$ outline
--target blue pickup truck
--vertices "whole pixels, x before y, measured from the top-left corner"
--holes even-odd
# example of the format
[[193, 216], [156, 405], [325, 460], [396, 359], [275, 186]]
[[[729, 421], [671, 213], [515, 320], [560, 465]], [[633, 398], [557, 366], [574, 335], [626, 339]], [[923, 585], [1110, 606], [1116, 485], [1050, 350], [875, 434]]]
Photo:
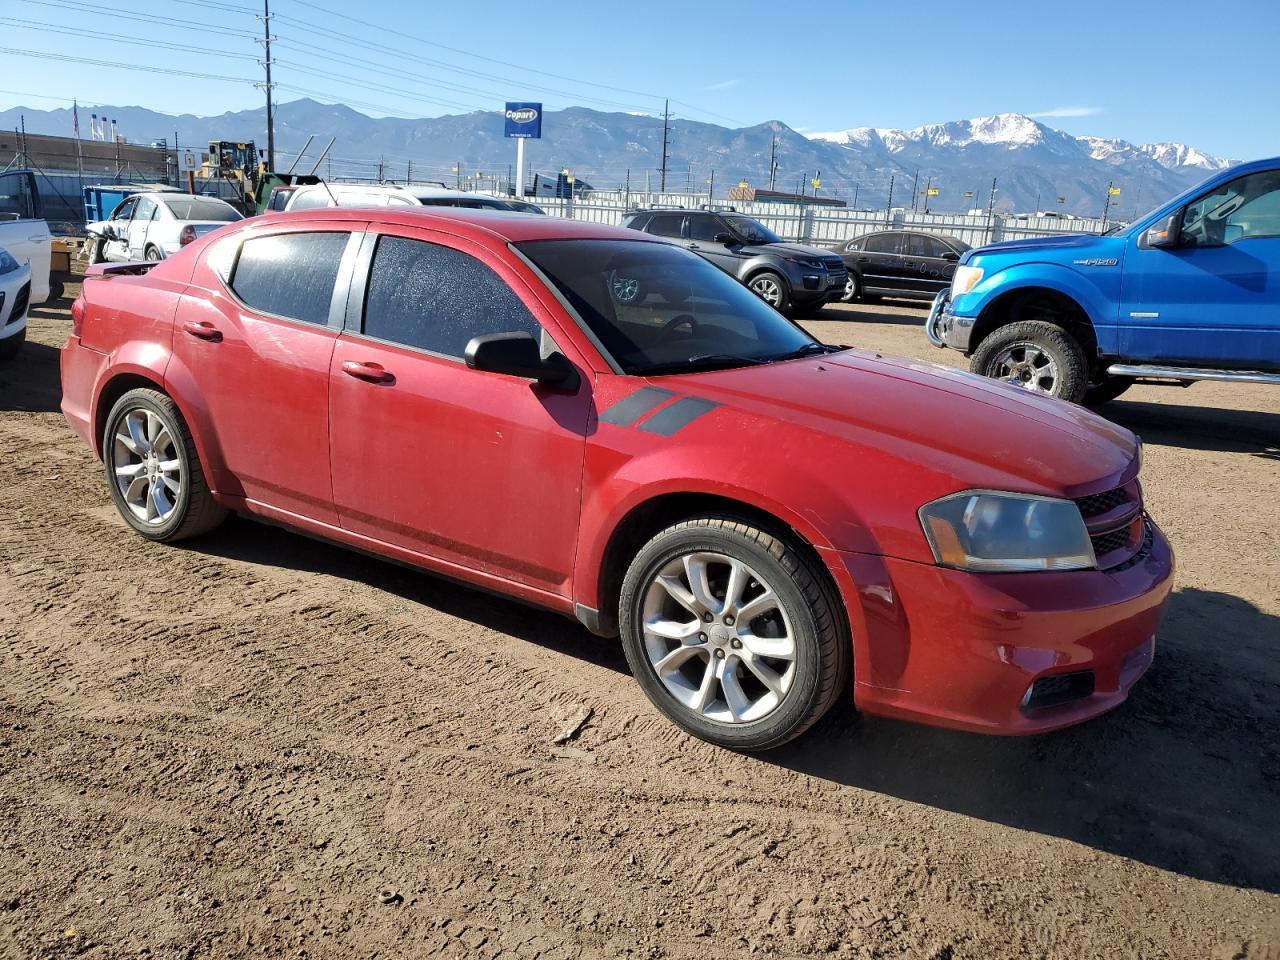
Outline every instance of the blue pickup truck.
[[992, 244], [964, 254], [950, 287], [937, 294], [925, 330], [932, 344], [964, 351], [973, 372], [1078, 403], [1095, 404], [1111, 400], [1141, 378], [1171, 381], [1221, 380], [1280, 384], [1280, 158], [1242, 164], [1218, 174], [1113, 234], [1048, 237]]

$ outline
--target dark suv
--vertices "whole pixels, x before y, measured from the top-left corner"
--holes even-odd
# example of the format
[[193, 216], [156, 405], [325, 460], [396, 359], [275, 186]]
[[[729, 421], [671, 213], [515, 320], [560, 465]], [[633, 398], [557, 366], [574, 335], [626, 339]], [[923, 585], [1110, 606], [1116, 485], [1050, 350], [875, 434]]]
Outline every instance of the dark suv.
[[633, 212], [622, 219], [622, 226], [675, 240], [736, 278], [769, 304], [784, 314], [799, 309], [820, 307], [824, 303], [838, 299], [845, 293], [847, 274], [843, 260], [830, 251], [785, 241], [754, 219], [737, 213], [708, 210], [660, 210]]
[[841, 244], [838, 249], [849, 272], [848, 284], [842, 299], [847, 302], [884, 296], [931, 300], [943, 289], [949, 286], [961, 256], [970, 249], [969, 245], [953, 236], [901, 230], [872, 233]]

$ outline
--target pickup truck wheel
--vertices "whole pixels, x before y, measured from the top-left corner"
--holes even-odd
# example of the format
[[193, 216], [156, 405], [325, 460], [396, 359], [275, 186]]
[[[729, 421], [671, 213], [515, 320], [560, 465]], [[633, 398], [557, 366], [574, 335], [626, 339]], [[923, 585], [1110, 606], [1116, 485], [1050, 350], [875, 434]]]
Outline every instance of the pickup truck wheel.
[[1035, 392], [1078, 403], [1083, 400], [1088, 382], [1088, 369], [1083, 349], [1073, 337], [1059, 326], [1043, 321], [1020, 321], [997, 328], [983, 340], [973, 354], [970, 367], [972, 372]]
[[795, 545], [736, 516], [706, 516], [683, 521], [659, 533], [640, 550], [624, 577], [619, 610], [624, 651], [634, 676], [655, 706], [682, 729], [706, 741], [735, 750], [765, 750], [795, 738], [828, 711], [848, 683], [852, 648], [839, 613], [839, 601], [824, 575]]
[[155, 389], [139, 388], [125, 393], [115, 404], [107, 418], [102, 445], [104, 466], [110, 493], [122, 517], [136, 532], [153, 541], [171, 542], [206, 533], [222, 522], [228, 512], [215, 502], [206, 481], [191, 433], [172, 399]]
[[1103, 373], [1100, 380], [1089, 384], [1087, 388], [1082, 403], [1087, 406], [1096, 406], [1116, 399], [1134, 384], [1134, 378], [1121, 376], [1115, 376]]
[[749, 289], [768, 304], [786, 316], [791, 308], [790, 295], [787, 283], [782, 277], [771, 271], [766, 270], [758, 273], [751, 278], [748, 283]]

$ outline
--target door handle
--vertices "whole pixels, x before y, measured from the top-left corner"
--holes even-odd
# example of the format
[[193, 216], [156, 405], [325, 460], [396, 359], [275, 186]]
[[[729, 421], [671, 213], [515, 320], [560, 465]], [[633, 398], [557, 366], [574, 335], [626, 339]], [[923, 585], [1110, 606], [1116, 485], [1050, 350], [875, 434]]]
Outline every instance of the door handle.
[[377, 363], [347, 360], [342, 363], [342, 369], [345, 374], [372, 383], [390, 383], [394, 381], [394, 375]]
[[861, 263], [865, 263], [870, 262], [870, 258], [865, 256], [857, 258], [857, 262]]
[[700, 249], [699, 245], [695, 243], [686, 244], [687, 249], [696, 250]]
[[211, 342], [220, 342], [223, 338], [222, 333], [208, 321], [188, 321], [183, 324], [184, 331], [191, 336]]

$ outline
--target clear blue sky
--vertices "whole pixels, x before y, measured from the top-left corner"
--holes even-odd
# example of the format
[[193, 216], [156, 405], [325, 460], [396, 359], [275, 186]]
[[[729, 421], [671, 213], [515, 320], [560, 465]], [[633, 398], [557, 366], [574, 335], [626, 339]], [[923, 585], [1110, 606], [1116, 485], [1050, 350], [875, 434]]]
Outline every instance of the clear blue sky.
[[[904, 127], [1003, 112], [1028, 113], [1066, 131], [1145, 142], [1179, 141], [1221, 156], [1252, 158], [1280, 154], [1280, 82], [1280, 3], [1275, 0], [1164, 0], [1048, 0], [944, 2], [715, 3], [665, 0], [596, 6], [550, 2], [413, 2], [409, 0], [272, 0], [279, 100], [310, 95], [379, 115], [424, 116], [500, 107], [503, 99], [543, 100], [549, 110], [571, 104], [659, 113], [665, 95], [679, 116], [739, 126], [777, 118], [806, 133], [859, 126]], [[263, 95], [247, 81], [261, 78], [255, 0], [0, 0], [0, 47], [104, 61], [103, 65], [38, 59], [0, 50], [0, 109], [22, 104], [50, 109], [72, 99], [207, 115], [259, 105]], [[146, 65], [180, 74], [132, 72], [104, 64]], [[190, 48], [131, 46], [107, 34]]]

